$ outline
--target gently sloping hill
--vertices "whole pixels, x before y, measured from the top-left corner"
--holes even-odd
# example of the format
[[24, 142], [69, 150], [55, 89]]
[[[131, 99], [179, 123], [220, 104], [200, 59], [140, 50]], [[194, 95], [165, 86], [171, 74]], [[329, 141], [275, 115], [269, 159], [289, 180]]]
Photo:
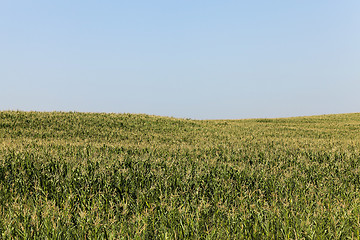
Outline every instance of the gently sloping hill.
[[0, 231], [3, 238], [107, 238], [111, 239], [132, 238], [186, 239], [191, 238], [229, 239], [304, 238], [359, 238], [360, 196], [360, 114], [348, 114], [276, 119], [264, 119], [197, 121], [144, 115], [120, 114], [15, 112], [0, 112]]

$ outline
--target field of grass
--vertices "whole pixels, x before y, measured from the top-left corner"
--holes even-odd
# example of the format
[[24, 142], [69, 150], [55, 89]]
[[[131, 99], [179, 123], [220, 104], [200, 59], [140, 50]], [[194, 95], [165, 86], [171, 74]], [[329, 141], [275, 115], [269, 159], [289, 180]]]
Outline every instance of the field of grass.
[[70, 113], [54, 112], [50, 113], [7, 111], [0, 113], [0, 239], [176, 239], [359, 239], [360, 233], [360, 113], [276, 119], [224, 120], [199, 121], [143, 115], [119, 114]]

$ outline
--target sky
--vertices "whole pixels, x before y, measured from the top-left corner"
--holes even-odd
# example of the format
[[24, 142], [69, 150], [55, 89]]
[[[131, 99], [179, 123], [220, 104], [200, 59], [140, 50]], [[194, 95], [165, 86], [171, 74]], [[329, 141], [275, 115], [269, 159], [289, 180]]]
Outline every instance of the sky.
[[0, 2], [0, 110], [138, 113], [196, 119], [234, 119], [302, 116], [341, 113], [360, 112], [360, 0], [302, 0], [206, 1], [181, 0], [173, 1], [144, 1], [46, 0], [27, 1], [5, 0]]

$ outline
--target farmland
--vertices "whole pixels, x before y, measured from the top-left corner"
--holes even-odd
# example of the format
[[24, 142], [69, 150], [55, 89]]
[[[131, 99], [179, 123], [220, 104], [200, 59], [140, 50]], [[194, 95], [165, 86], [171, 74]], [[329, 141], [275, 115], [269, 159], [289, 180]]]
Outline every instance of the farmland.
[[360, 239], [360, 113], [305, 117], [270, 119], [224, 120], [194, 120], [134, 114], [126, 114], [2, 111], [0, 118], [0, 239], [172, 239]]

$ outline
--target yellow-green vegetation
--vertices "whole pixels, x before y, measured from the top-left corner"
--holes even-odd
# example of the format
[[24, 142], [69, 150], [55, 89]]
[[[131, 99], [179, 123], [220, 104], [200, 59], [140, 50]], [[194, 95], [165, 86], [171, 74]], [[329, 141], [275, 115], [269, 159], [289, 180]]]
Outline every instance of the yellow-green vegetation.
[[70, 113], [54, 112], [49, 113], [33, 112], [5, 111], [0, 113], [0, 231], [2, 239], [24, 239], [29, 238], [46, 239], [331, 239], [360, 238], [360, 114], [348, 114], [276, 119], [224, 120], [199, 121], [143, 115], [119, 114]]

